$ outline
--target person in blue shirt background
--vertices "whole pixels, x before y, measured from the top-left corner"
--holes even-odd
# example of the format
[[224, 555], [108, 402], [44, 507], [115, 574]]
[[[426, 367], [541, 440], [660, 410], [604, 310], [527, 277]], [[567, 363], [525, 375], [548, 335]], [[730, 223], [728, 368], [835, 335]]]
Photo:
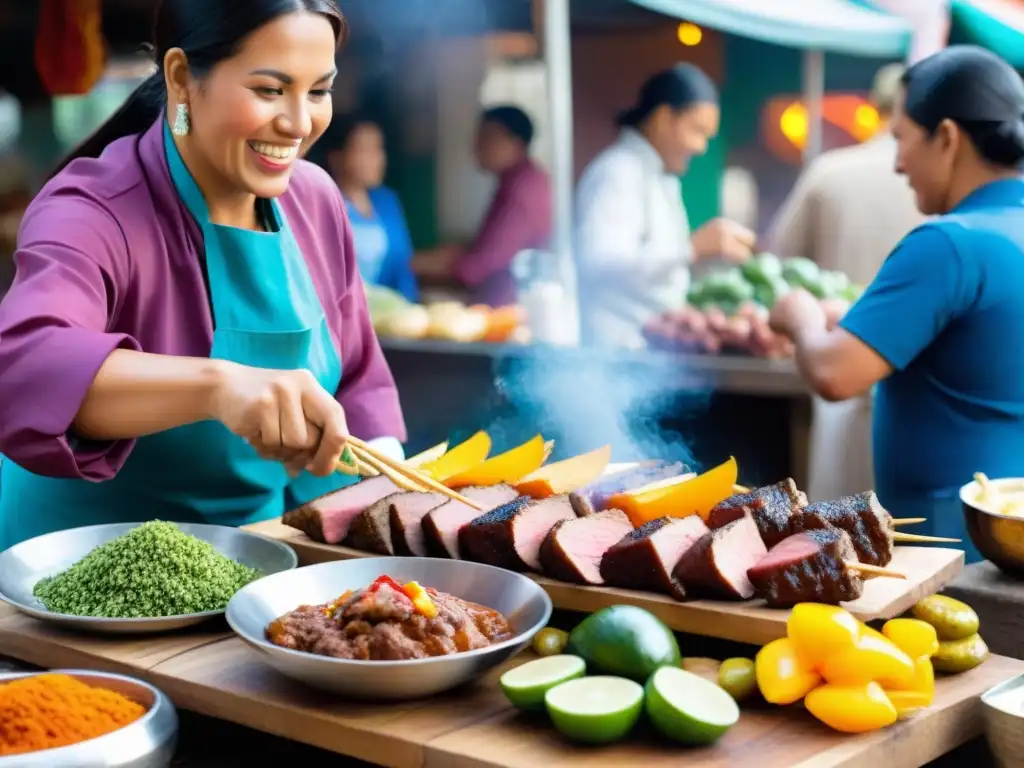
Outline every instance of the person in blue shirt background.
[[1010, 65], [984, 49], [954, 45], [912, 66], [904, 76], [904, 92], [892, 128], [898, 144], [897, 172], [905, 174], [923, 214], [937, 216], [909, 233], [887, 259], [873, 283], [838, 323], [830, 322], [818, 301], [802, 291], [788, 294], [772, 309], [771, 326], [795, 340], [798, 366], [814, 390], [829, 400], [842, 400], [867, 392], [877, 383], [874, 423], [874, 464], [879, 499], [899, 517], [928, 517], [931, 534], [962, 538], [969, 562], [982, 559], [965, 535], [957, 489], [980, 471], [994, 478], [1024, 476], [1024, 176], [1024, 83]]
[[419, 293], [417, 281], [411, 267], [413, 248], [403, 208], [396, 193], [383, 184], [386, 167], [386, 153], [383, 133], [376, 122], [364, 116], [338, 117], [334, 119], [324, 140], [326, 147], [326, 166], [342, 192], [353, 231], [356, 258], [364, 284], [383, 286], [397, 291], [413, 302], [418, 301]]

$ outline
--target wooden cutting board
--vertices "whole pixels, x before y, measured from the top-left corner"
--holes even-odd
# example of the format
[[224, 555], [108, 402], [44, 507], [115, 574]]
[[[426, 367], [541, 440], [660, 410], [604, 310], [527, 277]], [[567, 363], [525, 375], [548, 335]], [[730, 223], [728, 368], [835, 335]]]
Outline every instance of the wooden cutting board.
[[[789, 611], [766, 608], [760, 600], [738, 603], [705, 600], [681, 602], [660, 594], [602, 587], [583, 587], [532, 575], [550, 596], [556, 608], [590, 613], [614, 604], [630, 604], [650, 610], [671, 628], [678, 631], [760, 645], [785, 636]], [[893, 618], [905, 612], [919, 600], [938, 591], [963, 570], [964, 554], [961, 550], [923, 547], [895, 547], [893, 562], [887, 567], [907, 575], [907, 579], [876, 578], [866, 582], [863, 597], [843, 605], [862, 621]], [[272, 520], [246, 527], [249, 531], [288, 543], [296, 552], [302, 565], [374, 556], [358, 550], [315, 542], [299, 531]]]
[[938, 680], [934, 705], [916, 717], [884, 730], [855, 737], [835, 733], [796, 708], [744, 708], [740, 722], [714, 747], [692, 750], [668, 744], [641, 727], [627, 742], [604, 748], [582, 749], [564, 742], [542, 718], [525, 718], [510, 707], [496, 683], [502, 671], [533, 657], [526, 653], [467, 688], [422, 701], [387, 704], [359, 703], [309, 689], [278, 674], [240, 640], [222, 632], [222, 623], [143, 640], [75, 635], [18, 614], [0, 618], [0, 653], [45, 668], [68, 667], [109, 670], [147, 680], [162, 689], [178, 707], [361, 759], [398, 768], [519, 768], [587, 766], [665, 766], [795, 768], [915, 768], [946, 753], [982, 733], [980, 695], [989, 688], [1024, 671], [1024, 662], [996, 656], [971, 673]]

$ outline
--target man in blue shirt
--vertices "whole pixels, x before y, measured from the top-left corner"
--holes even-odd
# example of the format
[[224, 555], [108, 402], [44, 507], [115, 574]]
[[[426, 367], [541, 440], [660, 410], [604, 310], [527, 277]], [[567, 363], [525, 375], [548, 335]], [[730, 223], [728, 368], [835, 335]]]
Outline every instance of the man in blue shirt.
[[[798, 365], [815, 391], [830, 401], [861, 395], [877, 384], [874, 430], [875, 474], [880, 500], [899, 517], [927, 517], [933, 534], [961, 537], [965, 536], [957, 490], [979, 471], [994, 477], [1024, 477], [1024, 179], [1019, 168], [1024, 158], [1024, 84], [1010, 66], [985, 50], [960, 46], [949, 48], [910, 69], [905, 78], [905, 95], [892, 127], [898, 143], [897, 170], [906, 175], [923, 213], [941, 215], [913, 231], [897, 246], [859, 302], [831, 329], [820, 303], [804, 292], [789, 293], [773, 309], [772, 326], [795, 341]], [[969, 562], [981, 556], [965, 541]]]

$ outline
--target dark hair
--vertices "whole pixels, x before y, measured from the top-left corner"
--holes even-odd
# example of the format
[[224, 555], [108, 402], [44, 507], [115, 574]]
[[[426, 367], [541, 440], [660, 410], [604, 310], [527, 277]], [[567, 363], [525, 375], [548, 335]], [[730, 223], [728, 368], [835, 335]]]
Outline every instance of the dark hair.
[[493, 123], [501, 126], [515, 137], [519, 139], [528, 147], [533, 139], [535, 130], [532, 120], [521, 108], [511, 105], [501, 105], [486, 109], [481, 113], [480, 123]]
[[682, 110], [699, 103], [718, 104], [719, 96], [717, 87], [711, 79], [704, 71], [692, 64], [681, 63], [668, 70], [657, 73], [648, 79], [642, 87], [636, 105], [618, 115], [617, 122], [620, 127], [637, 127], [659, 107], [667, 104], [674, 110]]
[[198, 77], [205, 76], [216, 64], [236, 54], [246, 37], [264, 25], [285, 14], [303, 11], [325, 15], [332, 23], [339, 48], [347, 38], [348, 26], [336, 0], [186, 0], [163, 0], [158, 8], [154, 24], [152, 49], [158, 69], [137, 88], [114, 114], [66, 157], [55, 171], [54, 176], [75, 159], [99, 156], [108, 145], [123, 137], [144, 132], [152, 125], [166, 106], [167, 96], [163, 62], [168, 50], [179, 48], [186, 54], [190, 71]]
[[905, 88], [904, 111], [915, 122], [930, 133], [934, 133], [944, 120], [952, 120], [964, 131], [983, 159], [997, 166], [1013, 168], [1024, 162], [1024, 80], [1008, 63], [988, 50], [974, 46], [952, 46], [913, 65], [902, 78]]

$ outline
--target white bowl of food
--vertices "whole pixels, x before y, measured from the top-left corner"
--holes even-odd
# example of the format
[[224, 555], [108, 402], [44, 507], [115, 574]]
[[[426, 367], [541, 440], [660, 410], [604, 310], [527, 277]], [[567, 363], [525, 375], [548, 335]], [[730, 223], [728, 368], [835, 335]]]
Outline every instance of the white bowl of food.
[[[518, 653], [549, 620], [552, 610], [551, 600], [536, 582], [521, 574], [468, 561], [425, 558], [381, 557], [324, 563], [272, 575], [245, 586], [228, 603], [226, 618], [233, 630], [268, 663], [287, 676], [323, 690], [366, 699], [397, 700], [427, 697], [476, 679]], [[412, 599], [413, 581], [422, 589], [427, 602]]]

